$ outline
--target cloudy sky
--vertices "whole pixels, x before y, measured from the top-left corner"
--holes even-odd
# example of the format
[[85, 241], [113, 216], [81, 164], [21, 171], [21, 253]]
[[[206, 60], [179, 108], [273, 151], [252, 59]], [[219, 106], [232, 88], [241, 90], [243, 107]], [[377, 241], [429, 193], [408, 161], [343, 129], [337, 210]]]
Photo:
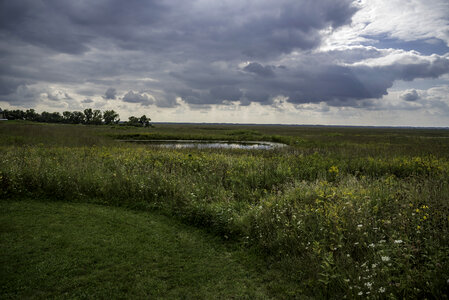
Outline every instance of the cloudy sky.
[[124, 120], [133, 115], [148, 115], [155, 121], [360, 125], [449, 126], [449, 0], [221, 0], [95, 0], [0, 0], [0, 107], [4, 109], [21, 109], [34, 108], [38, 111], [82, 110], [86, 108], [115, 109]]

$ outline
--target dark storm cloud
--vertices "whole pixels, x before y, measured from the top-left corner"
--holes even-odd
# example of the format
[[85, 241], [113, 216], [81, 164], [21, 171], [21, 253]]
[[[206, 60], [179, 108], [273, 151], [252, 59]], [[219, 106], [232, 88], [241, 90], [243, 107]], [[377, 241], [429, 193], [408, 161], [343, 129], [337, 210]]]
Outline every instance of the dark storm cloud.
[[240, 99], [243, 94], [242, 93], [238, 88], [231, 86], [217, 86], [219, 87], [214, 87], [210, 90], [210, 94], [214, 99], [218, 100], [222, 100], [235, 101]]
[[[302, 56], [302, 60], [296, 61], [287, 68], [277, 68], [275, 77], [252, 76], [248, 77], [246, 69], [242, 74], [237, 66], [230, 66], [226, 69], [217, 70], [207, 65], [192, 65], [184, 71], [177, 74], [176, 78], [195, 91], [195, 95], [182, 93], [177, 94], [186, 102], [195, 104], [204, 103], [221, 103], [225, 100], [240, 100], [243, 105], [253, 102], [258, 102], [262, 104], [272, 104], [272, 99], [277, 96], [287, 96], [289, 102], [297, 104], [316, 102], [326, 102], [332, 106], [343, 106], [362, 107], [371, 104], [363, 99], [380, 98], [388, 93], [388, 89], [392, 87], [395, 80], [413, 80], [419, 78], [435, 78], [449, 72], [449, 59], [441, 57], [413, 57], [415, 63], [405, 63], [400, 59], [391, 63], [379, 66], [359, 64], [353, 65], [336, 65], [334, 60], [312, 55], [310, 56]], [[226, 86], [227, 91], [242, 91], [231, 97], [227, 97], [218, 93], [207, 95], [207, 86]], [[258, 63], [257, 69], [260, 73], [264, 67]], [[370, 57], [379, 57], [378, 53], [372, 52]], [[341, 54], [333, 59], [341, 60]], [[208, 72], [217, 76], [207, 76]], [[409, 54], [404, 53], [404, 58]], [[205, 100], [206, 95], [210, 97]]]
[[[436, 78], [444, 74], [449, 73], [449, 59], [445, 58], [438, 58], [433, 61], [428, 60], [417, 63], [408, 63], [394, 62], [388, 65], [382, 66], [330, 66], [322, 67], [322, 71], [316, 74], [311, 78], [307, 78], [306, 83], [301, 90], [304, 93], [296, 99], [291, 97], [290, 101], [297, 103], [308, 101], [314, 102], [319, 101], [326, 101], [330, 104], [336, 101], [351, 106], [351, 101], [373, 98], [380, 98], [388, 93], [387, 89], [391, 88], [396, 80], [400, 80], [409, 81], [420, 78]], [[303, 74], [302, 78], [308, 75]]]
[[[160, 78], [169, 69], [174, 75], [182, 71], [182, 65], [189, 62], [203, 63], [206, 77], [215, 72], [214, 68], [206, 69], [215, 60], [240, 61], [246, 58], [274, 58], [297, 49], [307, 50], [316, 47], [321, 41], [320, 31], [330, 26], [336, 28], [349, 22], [356, 10], [351, 0], [334, 1], [330, 0], [313, 1], [309, 0], [298, 1], [286, 0], [275, 2], [245, 2], [230, 0], [219, 3], [151, 0], [138, 0], [124, 1], [118, 0], [80, 1], [42, 0], [0, 1], [0, 51], [9, 57], [0, 62], [0, 76], [9, 78], [0, 82], [0, 93], [6, 95], [14, 93], [21, 84], [35, 82], [72, 84], [79, 86], [86, 82], [99, 84], [114, 83], [105, 77], [126, 75], [130, 77], [144, 76], [145, 71], [151, 71], [153, 77]], [[202, 89], [189, 96], [193, 102], [204, 103], [226, 100], [235, 100], [242, 97], [242, 91], [235, 87], [236, 79], [222, 77], [216, 84], [208, 78], [198, 78], [196, 83], [187, 84], [187, 88]], [[171, 89], [184, 87], [171, 76], [157, 86], [167, 92], [156, 101], [159, 106], [175, 105], [177, 95], [169, 95]], [[272, 77], [274, 73], [270, 66], [254, 63], [247, 66], [246, 72], [263, 77]], [[114, 97], [113, 93], [106, 93], [103, 97], [110, 100]], [[125, 100], [132, 101], [135, 97], [127, 96]], [[130, 51], [130, 55], [120, 54]], [[59, 56], [60, 52], [69, 56]], [[224, 88], [231, 89], [225, 93]], [[113, 54], [110, 49], [116, 49]]]
[[98, 43], [110, 41], [123, 48], [141, 50], [150, 49], [161, 52], [173, 52], [175, 47], [180, 47], [191, 55], [200, 49], [205, 49], [199, 55], [207, 53], [217, 57], [244, 53], [250, 57], [265, 56], [282, 53], [289, 53], [293, 48], [309, 49], [319, 44], [321, 37], [318, 31], [329, 26], [336, 28], [349, 22], [356, 10], [350, 0], [292, 1], [281, 1], [274, 3], [255, 2], [247, 5], [234, 1], [228, 1], [215, 5], [198, 2], [172, 1], [168, 3], [160, 0], [133, 0], [129, 1], [113, 0], [92, 1], [28, 0], [2, 1], [0, 5], [0, 24], [3, 34], [10, 38], [16, 38], [28, 43], [65, 53], [78, 54], [89, 50], [90, 46]]
[[13, 78], [5, 76], [0, 76], [0, 95], [9, 95], [15, 92], [19, 86], [27, 84], [27, 81], [23, 79], [17, 78]]
[[401, 94], [400, 98], [406, 101], [415, 101], [419, 99], [419, 95], [417, 91], [413, 89], [414, 90], [408, 91], [407, 91]]
[[438, 57], [433, 60], [425, 60], [415, 63], [404, 63], [400, 61], [384, 66], [359, 66], [352, 68], [355, 75], [358, 78], [365, 88], [368, 94], [366, 96], [370, 98], [379, 98], [387, 94], [387, 89], [393, 86], [394, 81], [398, 80], [411, 81], [420, 78], [436, 78], [444, 74], [449, 73], [449, 59], [444, 57]]
[[[160, 107], [175, 107], [178, 97], [190, 105], [203, 106], [239, 101], [241, 106], [255, 102], [271, 106], [275, 97], [284, 96], [292, 103], [326, 102], [330, 105], [359, 107], [371, 104], [363, 99], [381, 98], [396, 80], [413, 80], [417, 78], [435, 78], [449, 72], [449, 59], [443, 56], [425, 56], [405, 61], [392, 59], [389, 63], [369, 64], [362, 61], [381, 58], [390, 54], [373, 47], [350, 47], [324, 52], [315, 51], [322, 41], [324, 33], [349, 23], [356, 10], [352, 0], [300, 0], [254, 1], [229, 0], [223, 1], [104, 0], [92, 1], [31, 0], [0, 1], [0, 100], [13, 104], [39, 100], [40, 95], [46, 93], [49, 100], [60, 101], [66, 100], [63, 95], [54, 96], [45, 85], [63, 84], [83, 98], [119, 99], [124, 102], [145, 105], [155, 104]], [[128, 91], [123, 97], [117, 97], [116, 89]]]
[[2, 33], [8, 37], [20, 39], [24, 42], [51, 49], [57, 52], [76, 54], [89, 50], [89, 45], [94, 39], [114, 36], [125, 38], [126, 33], [132, 32], [133, 27], [139, 25], [152, 25], [165, 10], [159, 1], [145, 1], [133, 0], [123, 1], [119, 0], [80, 1], [45, 0], [41, 1], [29, 0], [17, 0], [13, 1], [0, 1], [0, 26]]
[[[0, 99], [1, 100], [11, 103], [18, 106], [25, 106], [36, 105], [41, 99], [41, 94], [45, 92], [41, 89], [32, 87], [28, 87], [27, 85], [19, 85], [16, 89], [14, 93], [6, 96], [1, 96]], [[53, 102], [56, 103], [58, 102]]]
[[247, 105], [248, 105], [252, 102], [266, 103], [270, 103], [269, 101], [271, 96], [270, 95], [267, 91], [264, 91], [260, 89], [247, 89], [245, 93], [245, 97], [242, 102], [242, 104]]
[[141, 104], [142, 105], [147, 106], [152, 104], [153, 102], [153, 100], [149, 98], [146, 94], [130, 91], [124, 95], [122, 99], [124, 102]]
[[112, 100], [116, 99], [116, 89], [114, 88], [108, 88], [106, 91], [104, 96], [103, 97], [104, 99], [108, 99]]
[[[365, 99], [378, 98], [388, 94], [388, 90], [396, 80], [413, 80], [419, 78], [434, 78], [449, 73], [449, 59], [440, 57], [433, 58], [423, 57], [414, 57], [415, 63], [405, 63], [400, 60], [380, 66], [374, 65], [337, 65], [331, 60], [326, 61], [321, 57], [304, 57], [300, 62], [285, 69], [277, 68], [276, 77], [266, 78], [249, 78], [237, 70], [229, 69], [221, 72], [220, 76], [210, 78], [208, 84], [219, 86], [221, 82], [225, 82], [235, 90], [243, 91], [244, 96], [240, 98], [242, 104], [246, 105], [250, 102], [258, 102], [262, 104], [271, 104], [274, 97], [281, 95], [287, 97], [289, 102], [297, 104], [316, 102], [326, 102], [332, 106], [341, 106], [364, 107], [372, 104], [368, 101], [361, 101]], [[203, 82], [195, 74], [204, 74], [201, 69], [192, 69], [186, 72], [191, 76], [183, 81], [189, 86], [197, 88], [201, 94], [202, 86], [197, 82]], [[225, 97], [216, 97], [216, 103], [223, 101]], [[190, 104], [191, 98], [183, 99]], [[230, 84], [229, 77], [236, 81]], [[373, 57], [377, 57], [376, 53]]]
[[252, 62], [245, 66], [243, 70], [250, 72], [263, 77], [274, 77], [275, 75], [274, 71], [272, 66], [262, 66], [261, 64], [254, 62]]

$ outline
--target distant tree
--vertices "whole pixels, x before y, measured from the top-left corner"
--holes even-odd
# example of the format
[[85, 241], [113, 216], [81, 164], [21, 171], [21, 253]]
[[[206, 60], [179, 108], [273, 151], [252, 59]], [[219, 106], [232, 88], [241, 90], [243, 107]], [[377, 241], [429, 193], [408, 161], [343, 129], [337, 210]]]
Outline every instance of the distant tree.
[[68, 124], [72, 123], [73, 117], [73, 113], [69, 111], [64, 111], [63, 114], [63, 122], [66, 123], [70, 123]]
[[92, 119], [91, 123], [97, 125], [101, 125], [102, 123], [103, 116], [101, 111], [99, 110], [94, 110], [93, 112]]
[[150, 121], [152, 120], [144, 115], [139, 118], [138, 118], [134, 116], [129, 117], [129, 122], [128, 120], [127, 125], [139, 127], [145, 127], [150, 126]]
[[[93, 110], [89, 108], [84, 110], [84, 112], [78, 111], [65, 111], [61, 114], [58, 112], [47, 112], [45, 111], [40, 114], [33, 109], [29, 109], [25, 111], [19, 110], [0, 110], [3, 117], [12, 120], [25, 120], [41, 122], [54, 123], [81, 124], [93, 124], [95, 125], [119, 123], [119, 115], [113, 110], [107, 110], [103, 113], [99, 110]], [[126, 123], [135, 126], [147, 126], [149, 123], [149, 118], [142, 116], [141, 118], [131, 117], [129, 122]]]
[[63, 121], [63, 116], [58, 112], [55, 112], [51, 113], [51, 122], [58, 123], [62, 123]]
[[85, 108], [84, 113], [85, 119], [84, 120], [85, 124], [92, 124], [93, 116], [93, 110], [90, 108], [86, 109]]
[[5, 110], [3, 111], [5, 118], [6, 118], [10, 120], [25, 120], [25, 112], [21, 110]]
[[150, 125], [150, 123], [151, 119], [147, 117], [145, 116], [147, 115], [144, 115], [140, 117], [139, 122], [143, 127], [146, 127]]
[[40, 118], [40, 114], [39, 114], [33, 109], [27, 109], [25, 113], [25, 119], [29, 121], [38, 121]]
[[49, 122], [50, 118], [50, 113], [45, 111], [43, 111], [40, 116], [38, 120], [40, 122]]
[[51, 123], [59, 123], [63, 121], [63, 118], [59, 112], [54, 112], [52, 113], [44, 111], [40, 116], [38, 120], [38, 121], [42, 122]]
[[85, 123], [85, 114], [84, 116], [83, 112], [77, 111], [73, 111], [71, 117], [71, 123], [74, 124], [80, 124]]
[[127, 125], [134, 126], [141, 126], [139, 122], [139, 119], [137, 117], [133, 116], [132, 116], [128, 118], [129, 122], [128, 120]]
[[116, 123], [114, 124], [116, 124], [120, 121], [119, 116], [114, 110], [105, 110], [103, 114], [104, 123], [108, 125]]

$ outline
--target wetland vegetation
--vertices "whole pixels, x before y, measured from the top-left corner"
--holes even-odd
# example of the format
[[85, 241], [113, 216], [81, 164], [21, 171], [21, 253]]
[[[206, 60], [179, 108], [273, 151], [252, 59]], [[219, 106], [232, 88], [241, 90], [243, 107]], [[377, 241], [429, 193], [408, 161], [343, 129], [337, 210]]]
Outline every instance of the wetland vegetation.
[[[255, 294], [229, 294], [224, 296], [291, 298], [297, 297], [338, 298], [370, 297], [375, 298], [447, 298], [449, 282], [449, 130], [440, 129], [362, 128], [354, 127], [158, 124], [153, 128], [51, 124], [12, 121], [0, 123], [0, 197], [15, 207], [17, 213], [20, 201], [11, 203], [11, 199], [39, 198], [48, 201], [98, 204], [160, 214], [205, 230], [226, 244], [241, 248], [250, 257], [264, 261], [263, 265], [253, 262], [263, 281], [253, 285]], [[142, 143], [122, 143], [115, 140], [197, 140], [220, 141], [261, 141], [283, 143], [289, 146], [267, 150], [232, 149], [164, 148]], [[2, 291], [7, 285], [9, 293], [22, 286], [9, 272], [2, 280]], [[19, 238], [6, 240], [2, 238], [2, 257], [9, 257]], [[4, 224], [12, 224], [11, 209], [2, 211]], [[31, 219], [22, 218], [22, 226], [27, 226]], [[2, 259], [3, 269], [13, 262]], [[61, 248], [51, 248], [47, 251], [60, 252]]]

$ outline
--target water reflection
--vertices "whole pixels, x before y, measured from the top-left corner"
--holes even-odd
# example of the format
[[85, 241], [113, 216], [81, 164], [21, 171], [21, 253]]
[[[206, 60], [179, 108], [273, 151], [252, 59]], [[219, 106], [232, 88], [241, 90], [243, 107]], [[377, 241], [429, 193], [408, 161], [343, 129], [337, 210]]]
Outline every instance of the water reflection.
[[123, 142], [128, 142], [141, 143], [153, 145], [159, 147], [174, 149], [190, 148], [205, 149], [211, 149], [215, 148], [222, 149], [236, 149], [259, 150], [271, 150], [271, 149], [284, 147], [287, 145], [280, 143], [269, 142], [255, 141], [213, 141], [191, 140], [120, 140]]

